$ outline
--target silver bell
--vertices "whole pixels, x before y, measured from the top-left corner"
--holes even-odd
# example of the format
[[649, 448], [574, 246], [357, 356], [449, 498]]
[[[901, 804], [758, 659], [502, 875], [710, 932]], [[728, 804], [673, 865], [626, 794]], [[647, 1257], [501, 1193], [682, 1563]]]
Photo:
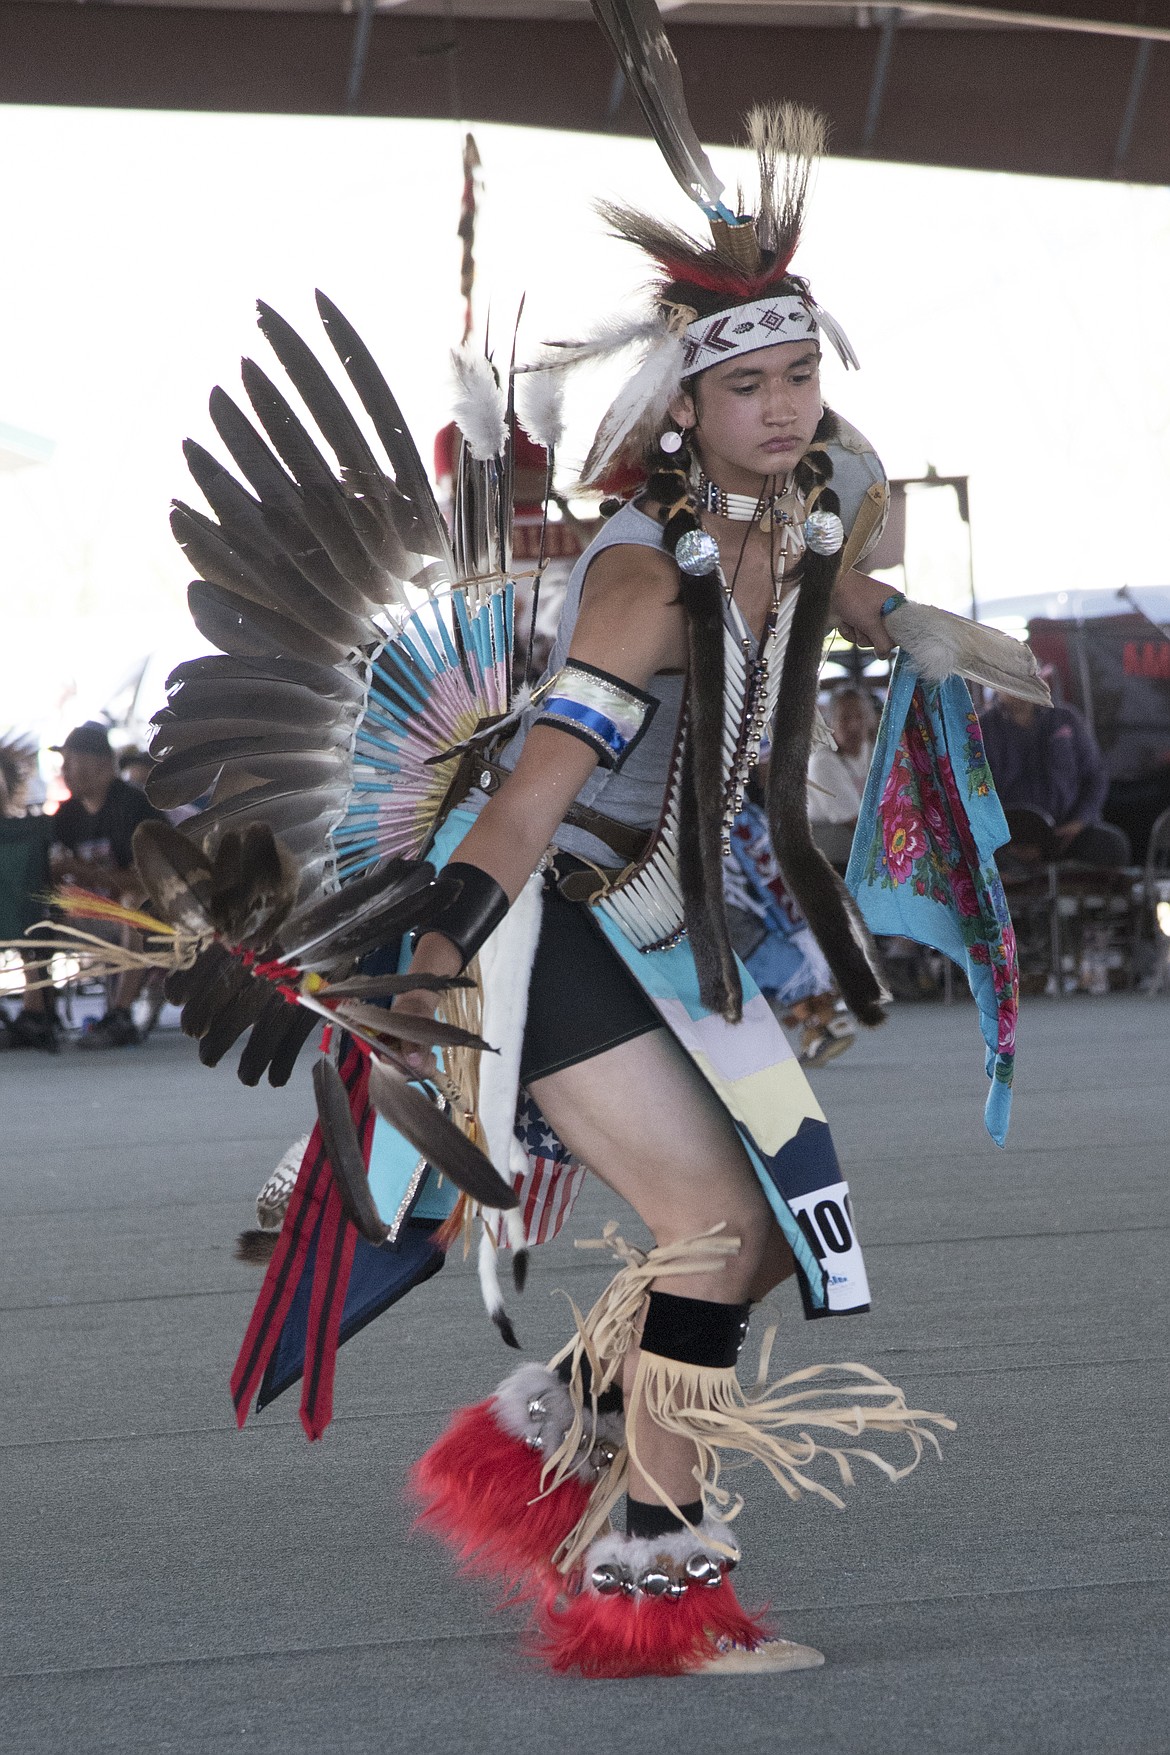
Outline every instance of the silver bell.
[[638, 1586], [648, 1597], [657, 1598], [667, 1595], [671, 1588], [673, 1580], [667, 1572], [651, 1567], [637, 1579]]
[[600, 1475], [608, 1470], [612, 1466], [616, 1453], [614, 1445], [608, 1441], [602, 1440], [595, 1445], [590, 1454], [590, 1463], [596, 1474]]
[[719, 1564], [702, 1552], [691, 1555], [687, 1560], [685, 1566], [686, 1577], [695, 1584], [708, 1585], [720, 1582], [721, 1574]]
[[836, 554], [844, 544], [844, 527], [841, 519], [835, 512], [815, 510], [804, 521], [803, 532], [807, 547], [817, 554], [824, 556]]
[[687, 1594], [688, 1585], [684, 1579], [673, 1579], [671, 1583], [668, 1595], [670, 1600], [675, 1601], [679, 1600]]
[[593, 1589], [600, 1595], [604, 1596], [620, 1594], [626, 1586], [626, 1582], [620, 1569], [612, 1563], [602, 1563], [593, 1569], [590, 1580]]
[[684, 532], [675, 547], [675, 559], [681, 571], [691, 576], [702, 576], [714, 571], [719, 561], [719, 549], [715, 538], [701, 528]]
[[541, 1434], [538, 1433], [527, 1436], [524, 1441], [528, 1449], [539, 1452], [544, 1450], [544, 1439]]
[[527, 1402], [527, 1415], [534, 1420], [539, 1420], [547, 1410], [542, 1397], [534, 1397]]

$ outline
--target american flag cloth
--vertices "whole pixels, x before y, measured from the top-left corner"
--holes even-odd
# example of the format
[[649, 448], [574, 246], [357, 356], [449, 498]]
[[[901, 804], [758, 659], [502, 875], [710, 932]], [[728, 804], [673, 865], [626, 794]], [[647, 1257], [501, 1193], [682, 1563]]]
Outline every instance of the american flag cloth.
[[544, 1244], [555, 1237], [571, 1211], [584, 1181], [587, 1167], [570, 1154], [530, 1096], [521, 1090], [514, 1133], [528, 1160], [527, 1169], [513, 1176], [513, 1186], [519, 1198], [526, 1242], [530, 1245]]

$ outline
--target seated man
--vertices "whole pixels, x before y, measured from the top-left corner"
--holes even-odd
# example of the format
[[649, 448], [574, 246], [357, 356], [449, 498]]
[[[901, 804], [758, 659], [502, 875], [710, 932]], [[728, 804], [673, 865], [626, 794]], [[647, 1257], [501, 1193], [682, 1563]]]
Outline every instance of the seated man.
[[1056, 857], [1104, 867], [1125, 866], [1130, 860], [1130, 845], [1124, 832], [1103, 822], [1101, 812], [1109, 784], [1102, 753], [1084, 716], [1072, 706], [1046, 706], [1001, 695], [982, 716], [985, 750], [1004, 809], [1025, 808], [1045, 814], [1053, 823]]
[[816, 748], [811, 756], [809, 770], [809, 815], [816, 841], [832, 864], [843, 870], [847, 863], [873, 753], [877, 716], [872, 697], [860, 688], [848, 686], [834, 692], [825, 716], [837, 748]]
[[[66, 880], [113, 898], [136, 900], [140, 893], [133, 868], [131, 837], [140, 821], [161, 816], [141, 791], [118, 777], [106, 727], [92, 720], [72, 730], [58, 750], [63, 759], [63, 778], [71, 794], [53, 818], [52, 872], [56, 881]], [[129, 1009], [143, 986], [144, 972], [129, 970], [118, 977], [107, 1015], [82, 1036], [81, 1047], [106, 1048], [136, 1044], [141, 1039]]]

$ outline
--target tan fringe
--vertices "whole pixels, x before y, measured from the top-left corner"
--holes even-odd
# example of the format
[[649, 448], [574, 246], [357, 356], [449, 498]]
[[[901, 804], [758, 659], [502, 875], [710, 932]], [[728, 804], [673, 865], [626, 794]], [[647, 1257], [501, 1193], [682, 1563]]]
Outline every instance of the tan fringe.
[[[740, 1249], [740, 1239], [722, 1235], [726, 1227], [722, 1222], [703, 1234], [645, 1251], [629, 1244], [610, 1221], [600, 1239], [577, 1240], [576, 1248], [606, 1249], [625, 1263], [585, 1317], [570, 1298], [576, 1336], [548, 1364], [553, 1371], [565, 1359], [572, 1361], [569, 1391], [575, 1417], [560, 1447], [546, 1460], [542, 1474], [542, 1496], [556, 1489], [576, 1468], [586, 1427], [582, 1361], [588, 1359], [591, 1376], [591, 1429], [596, 1431], [597, 1399], [617, 1380], [627, 1356], [637, 1343], [641, 1313], [651, 1284], [657, 1280], [717, 1270]], [[598, 1533], [608, 1524], [611, 1509], [625, 1489], [629, 1457], [625, 1446], [596, 1483], [584, 1515], [555, 1553], [554, 1562], [560, 1572], [570, 1572]]]
[[[844, 1487], [854, 1485], [853, 1461], [865, 1461], [896, 1482], [916, 1468], [928, 1445], [939, 1454], [939, 1441], [931, 1426], [953, 1432], [956, 1422], [941, 1414], [909, 1407], [903, 1391], [873, 1368], [857, 1363], [811, 1365], [767, 1384], [775, 1326], [764, 1334], [756, 1383], [750, 1394], [739, 1383], [735, 1369], [698, 1368], [642, 1350], [625, 1408], [626, 1444], [594, 1488], [584, 1516], [553, 1556], [558, 1570], [569, 1573], [606, 1523], [632, 1466], [638, 1467], [658, 1500], [678, 1518], [681, 1509], [642, 1464], [637, 1452], [637, 1415], [643, 1407], [657, 1426], [695, 1444], [698, 1454], [695, 1474], [706, 1517], [729, 1523], [744, 1503], [720, 1485], [724, 1452], [738, 1453], [738, 1467], [759, 1460], [793, 1502], [808, 1491], [843, 1509], [841, 1495], [806, 1472], [818, 1458], [830, 1458]], [[629, 1245], [611, 1222], [600, 1239], [578, 1242], [577, 1248], [606, 1248], [625, 1263], [584, 1318], [570, 1299], [577, 1334], [550, 1362], [550, 1370], [568, 1358], [574, 1420], [559, 1449], [544, 1463], [541, 1495], [555, 1490], [573, 1470], [586, 1429], [582, 1361], [590, 1362], [592, 1421], [597, 1419], [597, 1398], [614, 1383], [637, 1340], [643, 1304], [653, 1281], [716, 1269], [739, 1250], [739, 1239], [724, 1236], [722, 1224], [699, 1236], [645, 1251]], [[824, 1443], [812, 1431], [859, 1439], [871, 1434], [889, 1434], [909, 1440], [910, 1459], [899, 1466], [864, 1445]]]
[[[750, 1396], [742, 1389], [735, 1370], [698, 1367], [642, 1351], [625, 1413], [631, 1464], [641, 1469], [657, 1498], [676, 1516], [681, 1514], [669, 1495], [643, 1466], [637, 1454], [636, 1411], [644, 1408], [657, 1427], [695, 1443], [699, 1454], [696, 1474], [707, 1515], [729, 1520], [743, 1505], [719, 1486], [723, 1451], [761, 1462], [793, 1502], [806, 1490], [843, 1509], [841, 1495], [805, 1472], [816, 1459], [827, 1456], [835, 1464], [842, 1486], [854, 1485], [853, 1460], [867, 1461], [895, 1482], [916, 1468], [928, 1444], [939, 1454], [938, 1438], [925, 1423], [954, 1431], [955, 1423], [944, 1415], [909, 1407], [903, 1391], [870, 1367], [854, 1363], [815, 1365], [793, 1372]], [[911, 1459], [900, 1466], [863, 1446], [826, 1444], [813, 1437], [810, 1428], [858, 1439], [877, 1432], [908, 1438]], [[845, 1375], [853, 1380], [822, 1385], [816, 1380]], [[779, 1433], [794, 1430], [795, 1437], [779, 1437]]]

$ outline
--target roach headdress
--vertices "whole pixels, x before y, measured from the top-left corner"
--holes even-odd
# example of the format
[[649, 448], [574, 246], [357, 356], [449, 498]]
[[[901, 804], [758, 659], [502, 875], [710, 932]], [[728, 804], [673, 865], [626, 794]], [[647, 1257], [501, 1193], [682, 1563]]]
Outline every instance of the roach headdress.
[[602, 420], [581, 475], [585, 483], [597, 482], [625, 458], [639, 457], [667, 422], [669, 405], [687, 379], [717, 363], [763, 348], [817, 336], [823, 331], [846, 366], [857, 366], [857, 357], [839, 324], [814, 300], [807, 281], [790, 271], [802, 228], [812, 170], [825, 147], [825, 126], [819, 115], [792, 104], [752, 110], [745, 126], [758, 169], [758, 189], [750, 203], [741, 188], [734, 213], [687, 117], [677, 66], [651, 0], [595, 0], [594, 8], [676, 179], [705, 216], [710, 242], [703, 242], [678, 226], [616, 202], [597, 205], [613, 234], [640, 248], [653, 264], [650, 309], [607, 324], [590, 337], [549, 345], [538, 368], [598, 361], [637, 347], [643, 356]]

